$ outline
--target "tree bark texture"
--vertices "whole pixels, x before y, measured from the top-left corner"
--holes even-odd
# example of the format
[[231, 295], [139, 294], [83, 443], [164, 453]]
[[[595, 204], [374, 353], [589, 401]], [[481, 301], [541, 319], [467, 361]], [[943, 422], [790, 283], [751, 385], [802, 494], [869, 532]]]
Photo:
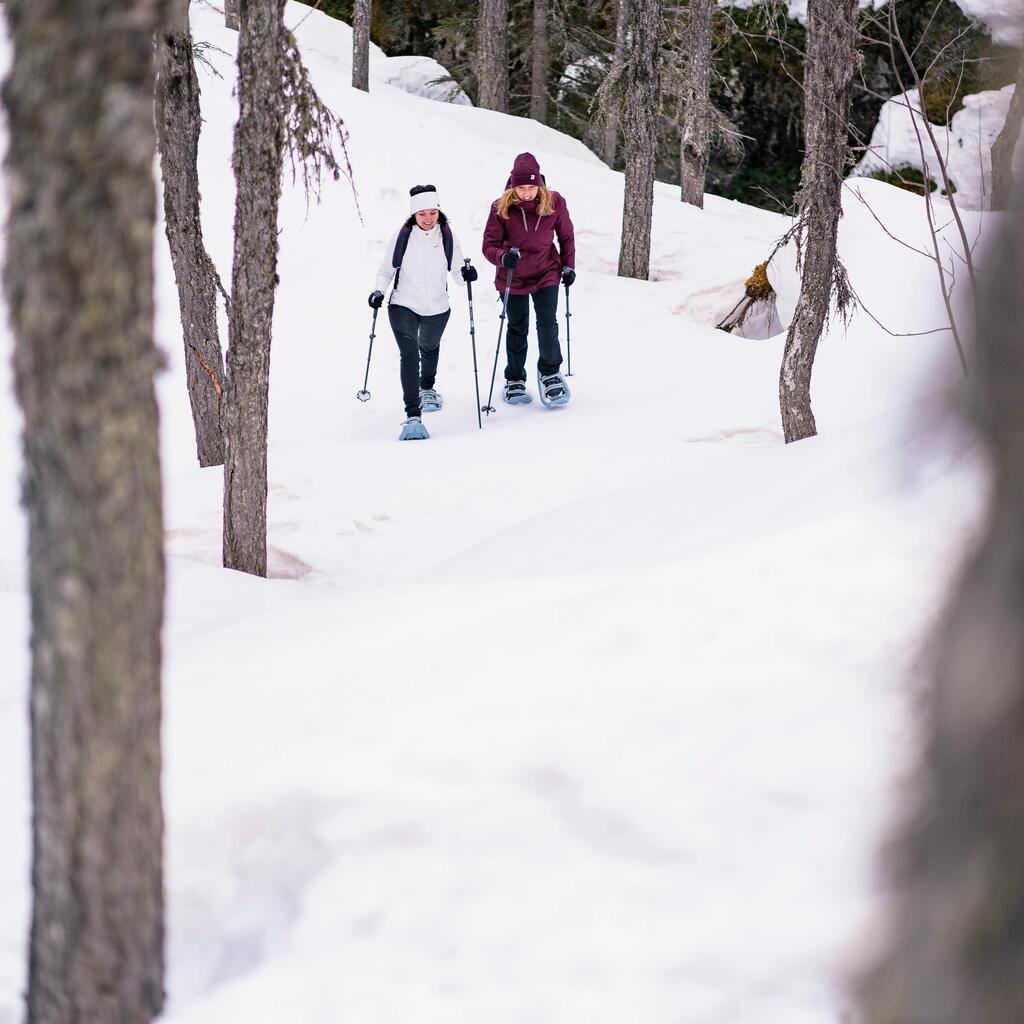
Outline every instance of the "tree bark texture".
[[682, 201], [702, 208], [709, 151], [710, 124], [709, 87], [714, 0], [690, 0], [688, 7], [688, 43], [681, 100], [683, 111], [680, 133], [680, 172]]
[[[614, 167], [618, 148], [619, 128], [618, 108], [609, 110], [606, 116], [602, 149], [602, 158], [609, 167]], [[616, 36], [612, 67], [614, 69], [622, 66], [625, 59], [627, 21], [629, 13], [628, 0], [619, 0], [616, 30]]]
[[6, 165], [10, 198], [4, 285], [15, 337], [16, 392], [24, 414], [24, 501], [29, 521], [29, 584], [31, 603], [32, 908], [27, 1005], [28, 1024], [151, 1021], [163, 1005], [164, 955], [160, 722], [160, 679], [164, 576], [153, 327], [153, 252], [155, 221], [153, 90], [153, 40], [166, 10], [153, 0], [11, 0], [5, 5], [15, 52], [3, 93], [11, 133]]
[[354, 88], [369, 92], [369, 44], [372, 0], [355, 0], [353, 7], [353, 22], [352, 26], [353, 36], [352, 82]]
[[784, 436], [787, 443], [817, 434], [810, 398], [811, 372], [818, 342], [827, 320], [837, 276], [837, 231], [841, 210], [841, 188], [847, 150], [848, 124], [856, 59], [856, 0], [809, 0], [807, 18], [807, 48], [804, 83], [805, 103], [805, 149], [798, 202], [803, 223], [799, 234], [802, 254], [801, 288], [793, 320], [788, 332], [780, 374], [779, 391]]
[[201, 121], [199, 85], [194, 62], [188, 16], [189, 0], [173, 0], [173, 20], [157, 36], [157, 56], [156, 121], [162, 173], [165, 225], [177, 286], [184, 345], [187, 382], [200, 467], [223, 465], [224, 450], [221, 420], [221, 403], [223, 387], [223, 358], [218, 331], [216, 271], [203, 243], [197, 161]]
[[549, 54], [548, 27], [548, 0], [534, 0], [533, 9], [532, 60], [530, 117], [541, 123], [546, 123], [547, 117]]
[[223, 566], [266, 576], [267, 445], [270, 353], [278, 250], [277, 228], [284, 141], [283, 63], [285, 48], [283, 17], [284, 0], [241, 0], [241, 25], [238, 51], [240, 116], [235, 131], [233, 164], [236, 180], [232, 298], [224, 409], [225, 447], [223, 545]]
[[992, 210], [1003, 210], [1007, 208], [1013, 184], [1012, 161], [1024, 118], [1024, 53], [1019, 60], [1015, 87], [1004, 125], [991, 148], [992, 184]]
[[504, 112], [508, 111], [509, 88], [507, 28], [507, 0], [480, 0], [477, 40], [477, 56], [478, 102], [480, 107]]
[[225, 22], [227, 28], [237, 31], [240, 29], [240, 0], [224, 0]]
[[628, 9], [627, 30], [631, 43], [625, 65], [626, 87], [622, 115], [625, 174], [622, 232], [618, 269], [618, 276], [647, 279], [649, 272], [659, 97], [660, 92], [658, 41], [662, 17], [662, 0], [622, 0]]
[[930, 652], [932, 682], [924, 709], [925, 740], [908, 814], [887, 862], [892, 888], [885, 945], [859, 986], [864, 1024], [985, 1024], [1024, 1020], [1024, 978], [1020, 958], [1024, 945], [1024, 789], [1018, 782], [1024, 772], [1024, 467], [1024, 352], [1020, 332], [1024, 311], [1024, 186], [1015, 184], [1016, 214], [1000, 245], [985, 261], [996, 273], [979, 279], [976, 371], [969, 380], [970, 406], [992, 473], [983, 533], [959, 580]]

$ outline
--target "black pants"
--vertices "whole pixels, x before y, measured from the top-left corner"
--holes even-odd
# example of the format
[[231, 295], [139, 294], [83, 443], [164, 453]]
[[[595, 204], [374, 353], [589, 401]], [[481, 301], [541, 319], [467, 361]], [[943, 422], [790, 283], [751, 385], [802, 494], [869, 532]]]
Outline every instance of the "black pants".
[[526, 381], [527, 341], [530, 297], [533, 299], [539, 349], [538, 370], [542, 377], [558, 372], [562, 363], [556, 314], [557, 310], [559, 285], [555, 284], [538, 290], [531, 295], [509, 295], [507, 314], [508, 318], [506, 346], [507, 362], [504, 379]]
[[450, 310], [434, 315], [422, 316], [403, 306], [391, 304], [388, 308], [389, 319], [400, 351], [400, 372], [406, 416], [421, 416], [419, 388], [429, 389], [434, 386], [439, 355], [439, 344], [450, 315]]

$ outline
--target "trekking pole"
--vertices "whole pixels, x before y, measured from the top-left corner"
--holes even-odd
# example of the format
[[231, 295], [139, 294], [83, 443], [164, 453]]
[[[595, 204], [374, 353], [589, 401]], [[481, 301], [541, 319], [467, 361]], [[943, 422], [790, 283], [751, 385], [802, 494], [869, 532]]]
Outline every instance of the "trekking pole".
[[[487, 404], [481, 408], [488, 415], [495, 411], [492, 403], [493, 391], [496, 375], [496, 371], [507, 312], [507, 307], [514, 273], [514, 269], [509, 269], [506, 287], [503, 299], [502, 310], [500, 317], [499, 329], [489, 394]], [[509, 252], [515, 252], [518, 256], [520, 250], [513, 248]]]
[[369, 348], [365, 375], [363, 389], [358, 391], [356, 396], [359, 401], [364, 402], [370, 400], [371, 394], [367, 389], [370, 361], [372, 354], [373, 341], [375, 336], [375, 326], [379, 307], [374, 307], [370, 336], [369, 334]]
[[[475, 329], [473, 312], [472, 281], [466, 281], [468, 297], [469, 315], [471, 342], [473, 356], [475, 391], [476, 389], [476, 401], [478, 421], [478, 428], [482, 429], [479, 389], [477, 356], [475, 342]], [[468, 258], [464, 258], [464, 266], [469, 266], [472, 261]]]
[[572, 376], [571, 363], [571, 347], [570, 320], [571, 316], [569, 298], [569, 285], [565, 284], [566, 304], [566, 332], [567, 354], [567, 376]]

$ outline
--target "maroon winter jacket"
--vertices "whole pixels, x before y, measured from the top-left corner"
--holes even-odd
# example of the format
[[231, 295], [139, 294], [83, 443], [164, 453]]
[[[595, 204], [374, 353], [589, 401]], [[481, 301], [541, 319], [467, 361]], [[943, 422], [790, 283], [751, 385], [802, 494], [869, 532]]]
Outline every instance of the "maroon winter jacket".
[[[501, 218], [497, 212], [498, 201], [493, 202], [483, 236], [482, 249], [485, 258], [496, 266], [495, 285], [499, 292], [505, 292], [508, 271], [500, 263], [502, 255], [514, 246], [520, 250], [521, 258], [513, 274], [511, 294], [531, 294], [542, 288], [559, 284], [561, 267], [575, 267], [575, 248], [573, 227], [564, 198], [558, 192], [552, 192], [554, 213], [541, 217], [537, 211], [537, 199], [510, 204], [508, 221]], [[556, 236], [558, 241], [557, 250], [554, 242]]]

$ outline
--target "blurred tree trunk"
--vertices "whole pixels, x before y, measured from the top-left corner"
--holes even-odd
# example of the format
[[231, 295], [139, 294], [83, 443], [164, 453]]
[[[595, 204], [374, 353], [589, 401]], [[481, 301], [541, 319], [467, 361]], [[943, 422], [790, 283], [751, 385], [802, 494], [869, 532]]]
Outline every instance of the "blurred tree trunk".
[[547, 123], [547, 94], [549, 63], [548, 20], [548, 0], [534, 0], [533, 10], [532, 61], [531, 96], [530, 117], [541, 123]]
[[352, 87], [364, 91], [369, 92], [369, 41], [372, 0], [355, 0], [353, 7], [353, 42]]
[[817, 347], [838, 285], [841, 305], [845, 302], [843, 273], [837, 257], [837, 231], [841, 210], [841, 189], [847, 152], [848, 123], [856, 61], [856, 0], [809, 0], [807, 15], [807, 47], [804, 82], [805, 102], [805, 150], [798, 203], [800, 208], [802, 265], [800, 294], [786, 340], [779, 385], [781, 415], [786, 443], [817, 434], [810, 398], [811, 372]]
[[241, 25], [238, 50], [238, 86], [240, 115], [235, 131], [233, 162], [236, 180], [232, 298], [223, 418], [225, 431], [223, 566], [265, 577], [267, 566], [266, 521], [269, 370], [278, 246], [278, 217], [284, 141], [284, 95], [282, 87], [285, 44], [283, 18], [284, 0], [241, 0]]
[[224, 464], [224, 449], [221, 422], [221, 399], [223, 384], [223, 359], [217, 323], [217, 274], [204, 244], [201, 220], [197, 159], [201, 120], [199, 86], [194, 64], [188, 16], [189, 0], [169, 0], [174, 14], [167, 27], [157, 35], [157, 58], [156, 119], [163, 185], [165, 224], [177, 285], [185, 352], [187, 382], [200, 466], [206, 467]]
[[7, 167], [10, 199], [4, 284], [15, 340], [14, 361], [17, 395], [24, 414], [24, 503], [28, 514], [31, 615], [32, 876], [33, 898], [27, 1003], [28, 1024], [151, 1021], [163, 1007], [164, 946], [160, 722], [160, 682], [164, 576], [153, 327], [153, 251], [155, 223], [153, 91], [153, 41], [167, 7], [153, 0], [10, 0], [5, 6], [13, 43], [13, 62], [3, 91], [10, 133]]
[[507, 0], [480, 0], [476, 58], [478, 87], [478, 103], [481, 108], [507, 112], [509, 92], [507, 28]]
[[[619, 129], [618, 109], [609, 109], [606, 116], [602, 149], [602, 158], [609, 167], [615, 166], [618, 145]], [[628, 0], [619, 0], [618, 9], [615, 46], [612, 66], [613, 70], [622, 66], [625, 59], [626, 30], [629, 11]]]
[[625, 65], [625, 97], [622, 114], [625, 175], [622, 232], [618, 269], [618, 276], [647, 279], [649, 271], [659, 96], [660, 92], [658, 43], [662, 16], [662, 0], [623, 0], [623, 5], [628, 8], [627, 29], [632, 44]]
[[224, 5], [226, 27], [238, 31], [240, 27], [240, 0], [225, 0]]
[[1020, 332], [1024, 314], [1024, 190], [1019, 181], [1014, 187], [1015, 213], [986, 262], [996, 274], [979, 278], [976, 371], [969, 379], [969, 407], [989, 465], [988, 507], [981, 536], [957, 583], [932, 651], [932, 683], [925, 707], [926, 736], [909, 813], [888, 859], [892, 891], [884, 947], [859, 985], [864, 1024], [990, 1024], [1024, 1020], [1024, 974], [1020, 968], [1024, 939], [1024, 788], [1019, 784], [1024, 771], [1024, 501], [1024, 355]]
[[681, 100], [683, 112], [680, 134], [680, 172], [682, 201], [702, 208], [708, 157], [710, 129], [709, 118], [709, 86], [714, 0], [690, 0], [688, 7], [687, 35], [688, 43]]
[[1024, 116], [1024, 54], [1019, 58], [1016, 82], [1004, 125], [991, 147], [992, 183], [992, 210], [1003, 210], [1007, 207], [1012, 189], [1013, 181], [1012, 163], [1014, 151], [1018, 141]]

